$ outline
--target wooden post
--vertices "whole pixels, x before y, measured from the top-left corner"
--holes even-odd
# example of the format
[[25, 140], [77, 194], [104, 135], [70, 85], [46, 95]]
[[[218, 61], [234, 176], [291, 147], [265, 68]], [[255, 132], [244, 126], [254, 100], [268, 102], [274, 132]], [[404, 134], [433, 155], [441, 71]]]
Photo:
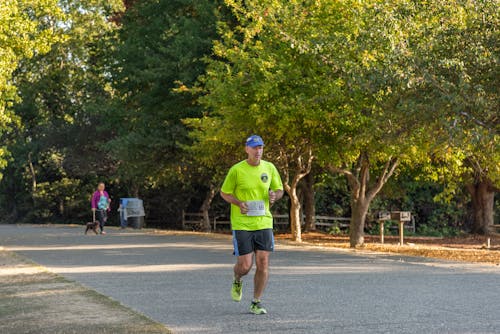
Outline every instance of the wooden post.
[[490, 249], [491, 245], [491, 241], [490, 238], [487, 238], [487, 249]]
[[384, 221], [382, 220], [379, 221], [380, 233], [380, 240], [381, 244], [384, 244]]
[[402, 246], [404, 245], [404, 221], [400, 221], [399, 224], [399, 236], [400, 242], [399, 240], [400, 246]]

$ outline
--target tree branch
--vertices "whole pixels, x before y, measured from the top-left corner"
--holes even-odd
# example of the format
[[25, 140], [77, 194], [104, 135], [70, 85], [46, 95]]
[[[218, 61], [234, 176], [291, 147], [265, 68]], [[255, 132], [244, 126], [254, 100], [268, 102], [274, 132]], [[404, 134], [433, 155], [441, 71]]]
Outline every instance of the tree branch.
[[307, 152], [308, 156], [307, 162], [305, 168], [302, 159], [302, 155], [297, 156], [297, 168], [295, 176], [294, 175], [293, 186], [295, 187], [301, 179], [310, 173], [312, 168], [312, 164], [314, 159], [314, 155], [312, 153], [312, 148], [309, 147]]
[[384, 185], [389, 179], [393, 174], [395, 170], [399, 164], [399, 159], [390, 157], [386, 163], [382, 172], [373, 188], [368, 191], [367, 198], [371, 201], [380, 191]]
[[368, 155], [366, 152], [362, 152], [359, 159], [360, 161], [359, 182], [360, 188], [359, 195], [365, 197], [368, 186], [369, 176], [369, 170], [370, 166], [369, 162]]
[[[285, 191], [286, 189], [286, 188], [289, 184], [290, 179], [289, 176], [289, 170], [288, 159], [286, 154], [283, 149], [280, 149], [280, 155], [281, 159], [283, 162], [284, 166], [283, 171], [284, 175], [284, 179]], [[288, 193], [288, 190], [287, 191]]]
[[350, 187], [352, 191], [356, 198], [358, 198], [359, 194], [359, 188], [360, 186], [359, 181], [355, 175], [349, 170], [345, 168], [340, 168], [332, 166], [327, 166], [327, 167], [331, 172], [345, 175], [348, 181]]

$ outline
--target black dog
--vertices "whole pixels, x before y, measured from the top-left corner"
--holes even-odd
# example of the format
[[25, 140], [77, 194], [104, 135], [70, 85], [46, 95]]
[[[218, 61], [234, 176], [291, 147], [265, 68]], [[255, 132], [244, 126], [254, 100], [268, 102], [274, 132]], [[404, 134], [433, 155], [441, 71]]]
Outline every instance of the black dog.
[[98, 230], [99, 223], [96, 221], [92, 222], [88, 222], [86, 225], [86, 228], [85, 233], [86, 235], [88, 231], [91, 230], [95, 232], [95, 234], [98, 234]]

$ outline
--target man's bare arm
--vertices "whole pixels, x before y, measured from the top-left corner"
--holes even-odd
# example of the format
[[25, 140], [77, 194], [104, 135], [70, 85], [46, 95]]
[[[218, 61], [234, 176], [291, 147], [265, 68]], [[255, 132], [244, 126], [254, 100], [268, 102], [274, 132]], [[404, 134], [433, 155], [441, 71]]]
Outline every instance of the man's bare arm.
[[272, 205], [278, 200], [282, 198], [284, 194], [284, 191], [280, 189], [279, 189], [275, 191], [270, 190], [269, 193], [269, 197], [270, 205]]
[[221, 191], [220, 193], [222, 198], [227, 202], [231, 204], [235, 205], [239, 207], [242, 214], [246, 214], [248, 212], [248, 208], [245, 202], [240, 201], [234, 196], [230, 194], [227, 194]]

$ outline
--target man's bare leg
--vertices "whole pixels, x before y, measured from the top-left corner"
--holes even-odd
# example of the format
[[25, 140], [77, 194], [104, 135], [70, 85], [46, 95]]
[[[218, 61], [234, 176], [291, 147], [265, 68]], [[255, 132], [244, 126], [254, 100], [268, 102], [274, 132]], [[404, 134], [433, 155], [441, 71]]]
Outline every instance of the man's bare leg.
[[233, 300], [237, 302], [241, 301], [242, 295], [242, 277], [246, 275], [251, 270], [253, 263], [253, 257], [254, 257], [253, 253], [242, 255], [243, 256], [238, 256], [237, 261], [234, 267], [234, 279], [231, 290], [231, 295]]
[[253, 263], [253, 253], [249, 253], [249, 254], [242, 255], [237, 257], [237, 261], [234, 267], [234, 277], [236, 281], [240, 281], [243, 276], [247, 275], [250, 270], [251, 270]]
[[257, 250], [255, 253], [256, 255], [256, 272], [254, 278], [254, 300], [260, 300], [265, 289], [267, 285], [269, 273], [269, 256], [270, 252], [268, 251]]

